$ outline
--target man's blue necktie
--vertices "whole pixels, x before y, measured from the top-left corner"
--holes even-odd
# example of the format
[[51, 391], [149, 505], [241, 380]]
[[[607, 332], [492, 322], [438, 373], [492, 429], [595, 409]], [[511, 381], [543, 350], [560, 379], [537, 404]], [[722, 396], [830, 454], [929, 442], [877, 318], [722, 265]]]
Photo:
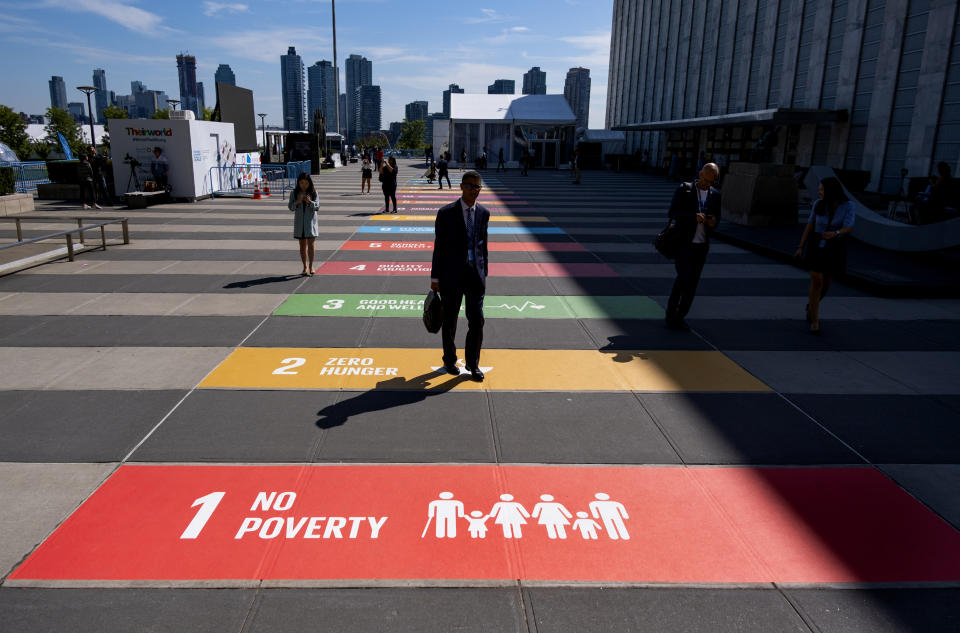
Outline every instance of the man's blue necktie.
[[472, 208], [468, 208], [467, 213], [467, 220], [466, 225], [468, 241], [468, 262], [473, 265], [474, 259], [474, 252], [475, 248], [474, 239], [475, 230], [474, 221], [474, 212]]

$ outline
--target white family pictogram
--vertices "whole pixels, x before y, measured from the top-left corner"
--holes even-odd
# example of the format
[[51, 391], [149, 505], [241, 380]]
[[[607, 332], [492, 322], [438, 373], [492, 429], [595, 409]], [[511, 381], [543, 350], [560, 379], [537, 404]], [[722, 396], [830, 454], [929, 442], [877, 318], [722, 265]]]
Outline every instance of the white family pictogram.
[[597, 492], [588, 506], [589, 512], [581, 510], [574, 514], [549, 494], [541, 494], [531, 513], [510, 494], [502, 494], [487, 514], [478, 509], [467, 513], [463, 503], [455, 499], [453, 492], [445, 491], [439, 494], [437, 499], [429, 503], [427, 522], [420, 537], [424, 539], [432, 523], [436, 538], [456, 538], [458, 521], [463, 518], [467, 523], [470, 537], [484, 539], [488, 531], [487, 520], [493, 517], [495, 525], [500, 525], [505, 539], [522, 538], [522, 526], [528, 523], [526, 519], [535, 519], [537, 524], [545, 527], [548, 538], [552, 540], [567, 540], [566, 526], [570, 526], [574, 532], [579, 532], [583, 540], [597, 540], [602, 530], [610, 540], [629, 540], [630, 536], [624, 521], [630, 518], [623, 504], [610, 499], [609, 493]]

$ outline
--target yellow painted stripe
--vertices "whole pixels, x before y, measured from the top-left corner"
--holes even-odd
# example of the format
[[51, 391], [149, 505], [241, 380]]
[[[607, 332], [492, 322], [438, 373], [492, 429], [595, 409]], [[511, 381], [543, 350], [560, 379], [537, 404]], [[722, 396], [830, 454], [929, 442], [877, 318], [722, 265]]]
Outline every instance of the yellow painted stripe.
[[241, 348], [236, 350], [199, 385], [204, 388], [297, 389], [338, 389], [445, 390], [453, 380], [452, 388], [518, 391], [643, 391], [649, 392], [714, 391], [748, 392], [769, 391], [767, 387], [719, 351], [674, 351], [518, 350], [492, 349], [483, 351], [480, 364], [486, 374], [486, 382], [479, 383], [438, 373], [431, 368], [441, 366], [439, 344], [438, 349], [352, 348]]
[[[435, 214], [406, 215], [384, 214], [371, 215], [371, 220], [386, 221], [433, 221], [435, 218]], [[513, 222], [524, 223], [528, 222], [539, 223], [551, 222], [548, 218], [543, 216], [526, 216], [504, 215], [491, 215], [490, 222]]]

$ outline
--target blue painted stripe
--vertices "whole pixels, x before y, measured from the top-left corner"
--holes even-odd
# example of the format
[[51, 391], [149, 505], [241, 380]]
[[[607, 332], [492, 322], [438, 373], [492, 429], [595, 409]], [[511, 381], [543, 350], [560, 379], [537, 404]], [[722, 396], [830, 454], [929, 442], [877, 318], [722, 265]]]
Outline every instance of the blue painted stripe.
[[[357, 228], [357, 233], [431, 233], [435, 232], [433, 227], [419, 226], [391, 226], [370, 225]], [[564, 230], [558, 227], [488, 227], [488, 234], [565, 234]]]

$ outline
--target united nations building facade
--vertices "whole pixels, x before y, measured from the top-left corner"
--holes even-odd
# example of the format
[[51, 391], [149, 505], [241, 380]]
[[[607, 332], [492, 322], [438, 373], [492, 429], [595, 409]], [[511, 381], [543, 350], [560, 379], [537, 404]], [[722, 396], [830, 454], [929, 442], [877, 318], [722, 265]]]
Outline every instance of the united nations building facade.
[[614, 0], [606, 127], [627, 131], [627, 150], [658, 166], [672, 163], [679, 170], [694, 171], [701, 154], [723, 165], [732, 161], [755, 160], [757, 153], [767, 152], [763, 159], [802, 166], [821, 165], [869, 173], [869, 189], [897, 193], [905, 168], [911, 176], [929, 175], [938, 161], [946, 161], [956, 175], [960, 158], [960, 14], [958, 0]]

